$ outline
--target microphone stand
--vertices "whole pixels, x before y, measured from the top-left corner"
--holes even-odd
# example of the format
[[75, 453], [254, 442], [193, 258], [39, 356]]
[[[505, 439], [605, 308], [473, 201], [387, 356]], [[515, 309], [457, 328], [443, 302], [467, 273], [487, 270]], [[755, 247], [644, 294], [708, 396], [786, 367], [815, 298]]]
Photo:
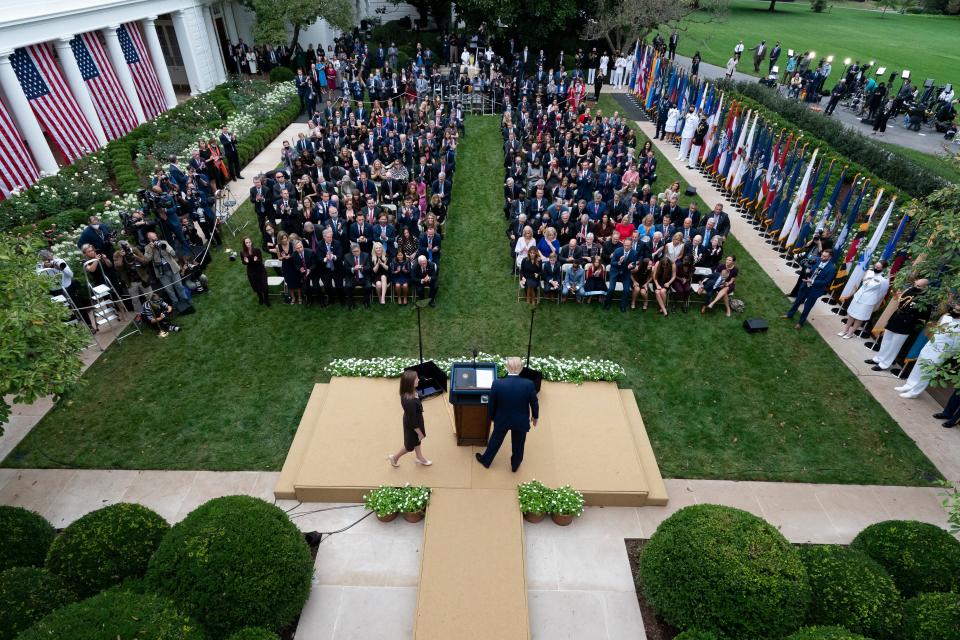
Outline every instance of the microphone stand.
[[526, 360], [526, 366], [529, 368], [532, 349], [532, 343], [534, 324], [534, 319], [537, 308], [537, 304], [531, 307], [530, 323], [529, 328], [528, 346]]

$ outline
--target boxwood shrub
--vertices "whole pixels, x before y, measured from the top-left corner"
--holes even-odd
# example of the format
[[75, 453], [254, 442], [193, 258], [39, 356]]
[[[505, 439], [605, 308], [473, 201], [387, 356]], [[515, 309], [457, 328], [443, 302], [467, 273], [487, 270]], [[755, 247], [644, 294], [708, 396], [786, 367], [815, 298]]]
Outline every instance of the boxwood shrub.
[[811, 605], [806, 619], [810, 623], [820, 625], [838, 625], [855, 632], [871, 636], [877, 640], [884, 640], [895, 637], [901, 621], [901, 598], [889, 574], [876, 562], [860, 551], [835, 545], [818, 545], [801, 548], [801, 558], [806, 568], [812, 591]]
[[678, 634], [680, 635], [675, 636], [674, 640], [721, 640], [721, 637], [712, 632], [699, 630], [689, 630]]
[[58, 609], [18, 636], [17, 640], [159, 640], [205, 640], [205, 633], [196, 623], [177, 609], [173, 602], [167, 598], [151, 593], [140, 593], [117, 587], [80, 602]]
[[786, 640], [872, 640], [872, 639], [837, 626], [821, 626], [817, 627], [807, 627], [802, 629], [787, 637]]
[[47, 556], [46, 567], [55, 574], [60, 575], [79, 596], [87, 597], [128, 579], [144, 575], [150, 558], [169, 529], [167, 522], [155, 512], [139, 504], [119, 503], [90, 512], [67, 527], [51, 546]]
[[810, 599], [810, 591], [806, 571], [796, 549], [770, 524], [748, 512], [718, 505], [694, 505], [680, 510], [664, 521], [647, 543], [639, 557], [639, 577], [649, 602], [666, 621], [680, 629], [703, 629], [736, 638], [780, 638], [802, 624]]
[[65, 585], [62, 579], [43, 569], [35, 567], [14, 567], [0, 573], [0, 640], [10, 640], [16, 637], [18, 633], [28, 628], [51, 612], [74, 601], [76, 597]]
[[960, 590], [960, 542], [943, 529], [932, 524], [915, 521], [891, 520], [869, 526], [859, 533], [850, 546], [861, 550], [874, 559], [889, 572], [902, 595], [908, 598], [923, 592], [947, 592]]
[[901, 635], [903, 640], [960, 640], [960, 593], [924, 593], [906, 601], [904, 608], [904, 622]]
[[48, 550], [56, 534], [54, 527], [44, 518], [38, 514], [20, 507], [0, 505], [0, 571], [17, 566], [42, 566]]
[[172, 528], [151, 560], [147, 576], [148, 586], [171, 597], [218, 639], [245, 627], [254, 626], [278, 632], [299, 614], [309, 594], [312, 571], [310, 552], [301, 534], [283, 510], [262, 500], [246, 496], [230, 496], [212, 500], [199, 507]]
[[247, 627], [235, 633], [228, 638], [228, 640], [279, 640], [278, 636], [272, 632], [259, 627]]
[[294, 79], [295, 75], [293, 71], [287, 67], [283, 66], [278, 66], [270, 70], [269, 75], [269, 80], [271, 83], [275, 83], [291, 81]]

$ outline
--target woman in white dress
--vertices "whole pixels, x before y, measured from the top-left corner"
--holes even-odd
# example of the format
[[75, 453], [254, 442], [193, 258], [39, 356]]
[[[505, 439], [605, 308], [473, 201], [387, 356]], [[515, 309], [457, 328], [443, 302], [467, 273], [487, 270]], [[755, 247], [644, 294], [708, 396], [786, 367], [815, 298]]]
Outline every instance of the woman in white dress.
[[255, 76], [258, 73], [257, 60], [257, 55], [252, 48], [251, 48], [246, 55], [246, 58], [250, 73]]
[[678, 119], [680, 121], [680, 113], [674, 104], [670, 108], [668, 111], [667, 122], [665, 127], [665, 131], [667, 135], [668, 142], [672, 142], [676, 131]]
[[526, 258], [531, 248], [535, 248], [537, 243], [530, 226], [525, 226], [523, 230], [522, 235], [515, 244], [516, 264], [518, 269], [523, 260]]
[[888, 263], [884, 260], [879, 260], [864, 276], [861, 286], [854, 294], [848, 309], [848, 321], [844, 329], [837, 334], [846, 340], [854, 337], [856, 331], [860, 329], [866, 321], [870, 319], [876, 307], [885, 297], [889, 289], [889, 279], [884, 273]]

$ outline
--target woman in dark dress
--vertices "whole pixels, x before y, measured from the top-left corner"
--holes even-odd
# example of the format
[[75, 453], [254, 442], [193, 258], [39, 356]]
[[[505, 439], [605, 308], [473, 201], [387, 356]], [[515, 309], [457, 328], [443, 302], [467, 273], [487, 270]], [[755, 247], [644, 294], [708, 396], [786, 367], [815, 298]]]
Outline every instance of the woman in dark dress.
[[302, 304], [301, 289], [302, 291], [302, 276], [293, 259], [294, 249], [294, 242], [285, 232], [281, 232], [278, 238], [278, 257], [281, 261], [281, 271], [290, 297], [289, 304]]
[[390, 270], [390, 280], [394, 287], [395, 297], [398, 304], [403, 305], [407, 304], [410, 287], [410, 275], [411, 265], [404, 252], [398, 249], [397, 253], [391, 263]]
[[429, 466], [433, 463], [424, 457], [421, 450], [422, 440], [426, 437], [424, 424], [422, 403], [417, 394], [417, 386], [420, 379], [414, 370], [406, 370], [401, 377], [400, 386], [400, 397], [403, 410], [403, 426], [404, 442], [403, 447], [394, 454], [388, 455], [388, 462], [394, 467], [398, 467], [400, 458], [411, 451], [415, 452], [415, 463], [425, 466]]
[[246, 266], [247, 276], [251, 287], [258, 297], [258, 301], [260, 305], [271, 306], [268, 293], [267, 282], [267, 275], [266, 270], [263, 264], [262, 251], [258, 248], [254, 247], [252, 241], [249, 237], [244, 237], [241, 252], [241, 260]]
[[715, 268], [715, 271], [719, 271], [722, 275], [722, 278], [713, 289], [715, 296], [713, 300], [707, 305], [701, 307], [701, 314], [704, 314], [720, 301], [724, 303], [726, 316], [731, 317], [731, 310], [729, 302], [729, 297], [735, 290], [735, 284], [739, 271], [734, 255], [728, 255], [722, 265]]

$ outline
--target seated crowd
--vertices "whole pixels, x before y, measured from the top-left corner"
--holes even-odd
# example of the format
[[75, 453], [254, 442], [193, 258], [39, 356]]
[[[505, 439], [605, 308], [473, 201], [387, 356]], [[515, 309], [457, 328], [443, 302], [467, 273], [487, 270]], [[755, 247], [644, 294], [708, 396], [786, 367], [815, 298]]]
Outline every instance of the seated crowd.
[[383, 104], [375, 99], [369, 109], [363, 104], [328, 100], [324, 112], [315, 112], [308, 123], [310, 133], [300, 133], [296, 142], [284, 141], [280, 168], [273, 174], [254, 176], [250, 192], [261, 234], [260, 247], [247, 237], [240, 255], [247, 267], [250, 283], [262, 304], [269, 304], [266, 266], [274, 266], [282, 277], [290, 305], [316, 302], [323, 307], [336, 301], [353, 309], [359, 296], [367, 307], [372, 293], [384, 305], [391, 290], [398, 304], [407, 304], [415, 294], [435, 305], [442, 252], [442, 231], [452, 192], [457, 143], [463, 123], [457, 112], [437, 99], [417, 102], [415, 97], [388, 96]]
[[694, 292], [703, 295], [702, 313], [722, 303], [728, 316], [739, 270], [734, 256], [724, 254], [723, 245], [731, 223], [720, 202], [710, 212], [699, 212], [695, 199], [681, 207], [681, 185], [676, 181], [657, 195], [655, 189], [657, 161], [650, 141], [637, 153], [635, 139], [626, 121], [618, 112], [607, 118], [599, 110], [592, 116], [584, 105], [562, 104], [554, 97], [548, 105], [539, 96], [522, 96], [517, 109], [506, 109], [502, 123], [505, 174], [504, 213], [509, 222], [506, 233], [513, 263], [528, 302], [534, 303], [543, 294], [554, 294], [561, 301], [591, 302], [595, 296], [608, 308], [618, 292], [621, 312], [641, 302], [643, 311], [653, 302], [661, 315], [669, 315], [668, 298], [679, 302], [685, 313]]

